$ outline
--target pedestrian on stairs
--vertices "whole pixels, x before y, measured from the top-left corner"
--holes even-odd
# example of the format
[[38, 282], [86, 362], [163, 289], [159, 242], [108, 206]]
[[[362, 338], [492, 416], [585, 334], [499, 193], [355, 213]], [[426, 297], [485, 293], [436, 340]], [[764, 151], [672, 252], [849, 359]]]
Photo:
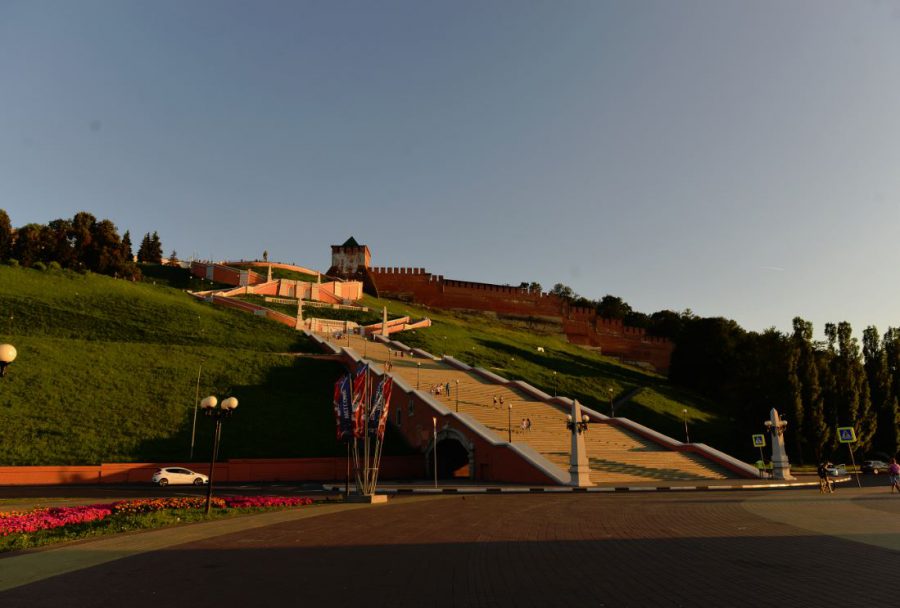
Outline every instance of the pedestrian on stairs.
[[498, 404], [498, 399], [496, 395], [494, 395], [493, 398], [493, 408], [496, 408]]

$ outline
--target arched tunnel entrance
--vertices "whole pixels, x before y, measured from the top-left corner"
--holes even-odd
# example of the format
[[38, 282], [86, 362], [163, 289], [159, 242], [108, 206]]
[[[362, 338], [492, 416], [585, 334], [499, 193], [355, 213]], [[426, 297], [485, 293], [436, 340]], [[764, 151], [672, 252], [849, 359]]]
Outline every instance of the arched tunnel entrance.
[[[474, 479], [474, 447], [461, 432], [446, 427], [437, 433], [437, 475], [439, 479]], [[434, 474], [434, 453], [432, 444], [427, 451], [428, 475], [430, 479]]]

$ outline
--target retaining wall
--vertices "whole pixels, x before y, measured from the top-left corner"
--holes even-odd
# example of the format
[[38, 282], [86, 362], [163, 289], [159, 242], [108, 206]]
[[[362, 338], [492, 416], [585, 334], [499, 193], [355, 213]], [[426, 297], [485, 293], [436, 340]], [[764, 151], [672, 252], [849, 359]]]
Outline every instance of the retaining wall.
[[[149, 482], [157, 468], [177, 466], [208, 474], [209, 463], [167, 463], [108, 463], [86, 466], [48, 466], [0, 467], [0, 485], [44, 485], [138, 483]], [[336, 481], [346, 479], [346, 457], [324, 457], [297, 459], [235, 459], [216, 464], [214, 482]], [[384, 456], [380, 476], [383, 479], [414, 479], [422, 476], [424, 468], [424, 458], [420, 455], [407, 456]]]

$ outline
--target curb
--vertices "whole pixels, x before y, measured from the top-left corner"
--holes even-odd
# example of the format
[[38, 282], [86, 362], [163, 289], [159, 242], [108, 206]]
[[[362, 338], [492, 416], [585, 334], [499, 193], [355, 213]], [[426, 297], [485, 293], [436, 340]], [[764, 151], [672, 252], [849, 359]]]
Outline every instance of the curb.
[[[729, 484], [682, 486], [621, 486], [587, 487], [548, 486], [530, 487], [510, 487], [496, 486], [474, 487], [411, 487], [378, 489], [377, 494], [400, 495], [427, 494], [431, 495], [440, 494], [527, 494], [544, 493], [548, 494], [581, 493], [665, 492], [702, 491], [722, 491], [759, 490], [820, 487], [818, 481], [809, 482], [789, 482], [773, 484]], [[324, 490], [343, 491], [344, 485], [326, 485]]]

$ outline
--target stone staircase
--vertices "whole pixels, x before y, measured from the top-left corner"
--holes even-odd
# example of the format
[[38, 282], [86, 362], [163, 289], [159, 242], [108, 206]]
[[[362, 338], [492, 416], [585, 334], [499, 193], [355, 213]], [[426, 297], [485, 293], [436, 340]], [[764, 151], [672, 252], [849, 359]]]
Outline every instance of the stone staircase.
[[[515, 387], [495, 383], [475, 373], [458, 369], [445, 361], [411, 356], [408, 351], [401, 357], [398, 350], [382, 343], [351, 336], [336, 340], [329, 336], [321, 336], [336, 346], [350, 347], [363, 357], [381, 366], [388, 361], [392, 364], [391, 374], [403, 379], [411, 387], [430, 393], [433, 386], [450, 384], [450, 392], [431, 395], [449, 409], [470, 415], [482, 424], [500, 440], [525, 443], [565, 472], [569, 469], [570, 433], [566, 427], [566, 412], [564, 408], [529, 395]], [[711, 461], [694, 454], [669, 449], [606, 420], [593, 420], [585, 435], [592, 483], [614, 483], [721, 479], [736, 476]], [[532, 425], [531, 431], [521, 431], [522, 418], [530, 418]]]

